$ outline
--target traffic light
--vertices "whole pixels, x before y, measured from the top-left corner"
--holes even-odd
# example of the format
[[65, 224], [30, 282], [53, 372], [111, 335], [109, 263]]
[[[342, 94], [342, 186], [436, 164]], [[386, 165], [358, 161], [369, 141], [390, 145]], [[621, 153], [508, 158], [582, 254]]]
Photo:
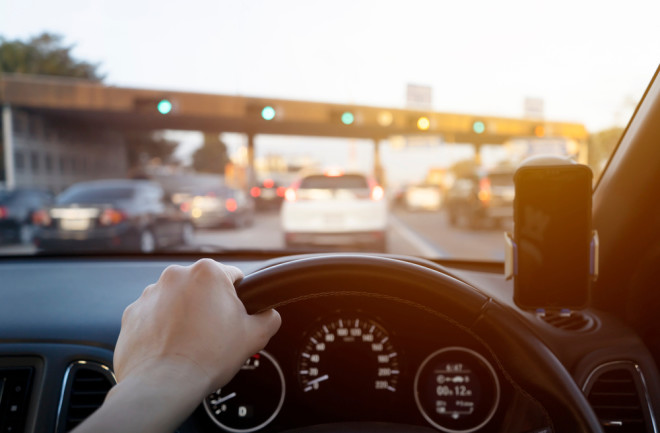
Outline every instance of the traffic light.
[[544, 137], [546, 133], [545, 128], [543, 125], [536, 125], [534, 128], [534, 136], [539, 137], [537, 138], [542, 138]]
[[133, 102], [134, 104], [134, 109], [138, 112], [153, 114], [167, 115], [176, 111], [175, 102], [171, 99], [167, 98], [147, 97], [136, 97]]
[[173, 105], [171, 101], [167, 99], [162, 99], [157, 103], [157, 108], [158, 112], [164, 115], [165, 115], [169, 114], [172, 110], [173, 109]]
[[271, 106], [265, 106], [261, 111], [261, 116], [264, 120], [269, 121], [275, 118], [276, 114], [276, 110]]
[[416, 125], [419, 130], [425, 131], [430, 129], [431, 123], [429, 118], [425, 116], [422, 116], [417, 119]]
[[478, 120], [478, 121], [473, 122], [472, 128], [475, 133], [477, 134], [481, 134], [485, 132], [486, 128], [485, 123], [482, 121]]
[[354, 123], [355, 119], [355, 117], [353, 113], [349, 111], [347, 111], [342, 113], [341, 118], [341, 122], [345, 125], [350, 125]]

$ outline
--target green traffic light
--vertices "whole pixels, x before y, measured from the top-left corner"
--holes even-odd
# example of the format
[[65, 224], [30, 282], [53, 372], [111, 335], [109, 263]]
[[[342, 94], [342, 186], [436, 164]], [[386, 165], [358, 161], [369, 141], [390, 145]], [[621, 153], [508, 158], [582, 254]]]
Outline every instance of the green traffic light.
[[171, 112], [173, 107], [173, 105], [169, 100], [165, 99], [164, 99], [158, 102], [157, 109], [161, 114], [165, 115]]
[[267, 106], [262, 109], [261, 114], [262, 118], [267, 121], [271, 120], [275, 117], [276, 113], [275, 109], [271, 106]]
[[344, 112], [341, 117], [341, 120], [343, 124], [347, 125], [351, 125], [354, 121], [355, 119], [353, 113], [349, 112]]
[[480, 121], [477, 121], [473, 123], [473, 131], [478, 134], [482, 134], [486, 130], [484, 122]]

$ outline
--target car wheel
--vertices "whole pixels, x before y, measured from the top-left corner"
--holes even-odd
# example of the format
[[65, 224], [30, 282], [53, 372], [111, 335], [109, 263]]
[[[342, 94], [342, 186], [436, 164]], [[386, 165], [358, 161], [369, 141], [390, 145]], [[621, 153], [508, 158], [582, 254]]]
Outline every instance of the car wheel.
[[141, 232], [139, 240], [139, 251], [146, 254], [153, 253], [156, 249], [156, 240], [151, 230], [146, 229]]
[[181, 236], [181, 241], [183, 245], [192, 245], [194, 242], [194, 228], [192, 224], [187, 222], [183, 224]]

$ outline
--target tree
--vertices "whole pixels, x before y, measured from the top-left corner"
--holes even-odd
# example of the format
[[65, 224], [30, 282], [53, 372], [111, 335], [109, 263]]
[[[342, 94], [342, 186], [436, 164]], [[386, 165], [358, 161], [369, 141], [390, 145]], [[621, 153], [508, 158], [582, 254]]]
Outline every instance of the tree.
[[193, 159], [192, 164], [196, 171], [217, 174], [224, 174], [225, 165], [230, 162], [225, 143], [221, 141], [217, 134], [204, 134], [204, 143], [193, 155]]
[[64, 46], [63, 36], [45, 32], [40, 35], [31, 38], [26, 42], [19, 40], [9, 40], [0, 36], [0, 71], [3, 72], [42, 75], [62, 76], [87, 79], [95, 81], [102, 81], [104, 77], [98, 71], [99, 65], [75, 59], [71, 53], [75, 45]]
[[172, 155], [179, 143], [167, 139], [160, 133], [145, 132], [141, 131], [139, 132], [126, 133], [125, 137], [127, 149], [127, 158], [129, 167], [136, 169], [145, 166], [151, 159], [158, 158], [163, 162], [171, 162]]

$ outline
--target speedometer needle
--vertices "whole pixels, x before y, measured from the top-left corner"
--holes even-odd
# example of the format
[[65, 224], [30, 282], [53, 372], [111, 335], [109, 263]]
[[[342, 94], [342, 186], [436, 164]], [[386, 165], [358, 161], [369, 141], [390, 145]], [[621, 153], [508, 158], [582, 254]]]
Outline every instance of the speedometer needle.
[[217, 399], [218, 400], [213, 400], [212, 399], [211, 404], [216, 405], [220, 404], [237, 396], [236, 392], [233, 392], [228, 395]]
[[323, 381], [329, 379], [329, 375], [326, 374], [324, 375], [308, 382], [307, 383], [308, 386], [311, 386], [315, 384]]

